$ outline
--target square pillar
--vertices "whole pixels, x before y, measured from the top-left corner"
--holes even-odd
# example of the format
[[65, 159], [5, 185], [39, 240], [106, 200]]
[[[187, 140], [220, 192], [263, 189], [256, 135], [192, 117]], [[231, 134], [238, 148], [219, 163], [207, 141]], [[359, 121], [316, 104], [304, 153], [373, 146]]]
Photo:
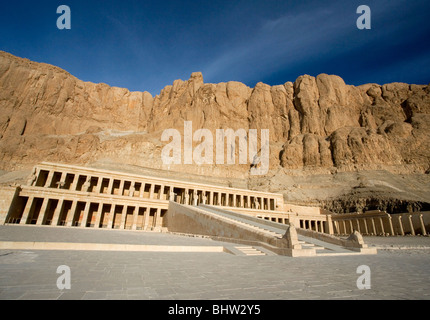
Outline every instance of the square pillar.
[[78, 202], [77, 200], [73, 200], [72, 205], [70, 211], [67, 216], [66, 218], [67, 224], [66, 222], [66, 226], [71, 227], [73, 222], [73, 220], [76, 210]]
[[58, 203], [53, 216], [52, 223], [51, 225], [56, 226], [57, 226], [59, 222], [60, 214], [61, 213], [64, 201], [64, 199], [60, 199], [59, 198]]
[[86, 228], [87, 221], [90, 208], [90, 204], [91, 204], [90, 202], [86, 202], [85, 205], [84, 213], [83, 216], [80, 227], [82, 228]]
[[50, 170], [46, 181], [46, 182], [44, 186], [45, 188], [50, 187], [51, 184], [53, 179], [54, 173], [55, 172], [51, 170], [51, 172]]
[[139, 208], [137, 205], [134, 209], [133, 216], [132, 228], [130, 229], [134, 230], [137, 230], [137, 222], [138, 218]]
[[123, 230], [124, 228], [125, 230], [125, 224], [126, 220], [127, 210], [128, 206], [127, 205], [123, 205], [123, 209], [121, 215], [121, 221], [119, 229]]
[[420, 225], [421, 229], [422, 235], [426, 235], [427, 234], [425, 226], [423, 219], [423, 214], [419, 214]]
[[79, 179], [79, 174], [74, 174], [72, 183], [71, 184], [70, 191], [77, 191], [76, 188], [77, 190], [77, 186]]
[[381, 225], [381, 230], [382, 234], [385, 234], [385, 230], [383, 225], [383, 221], [381, 217], [379, 217], [380, 227]]
[[42, 225], [45, 220], [46, 216], [47, 209], [49, 201], [49, 198], [44, 198], [43, 201], [40, 211], [37, 221], [36, 225]]
[[125, 180], [120, 180], [119, 192], [118, 195], [121, 196], [123, 195], [124, 190], [123, 190], [124, 188]]
[[66, 180], [67, 172], [61, 172], [61, 177], [57, 188], [62, 189], [64, 186], [66, 182]]
[[410, 215], [408, 217], [411, 230], [411, 234], [414, 235], [415, 235], [415, 232], [412, 220], [412, 214], [408, 214]]
[[331, 216], [332, 215], [327, 215], [327, 221], [328, 233], [331, 235], [335, 234], [334, 233], [333, 226], [333, 222]]
[[157, 208], [156, 216], [155, 217], [154, 226], [156, 231], [160, 231], [161, 229], [162, 224], [161, 217], [161, 209], [159, 208]]
[[390, 235], [394, 236], [394, 230], [392, 222], [392, 217], [389, 215], [387, 215], [388, 222], [389, 226], [389, 229]]
[[28, 216], [33, 213], [34, 207], [33, 208], [34, 197], [32, 196], [30, 196], [27, 201], [26, 205], [24, 209], [23, 214], [20, 221], [20, 224], [26, 224], [28, 219]]
[[131, 183], [129, 194], [130, 197], [134, 197], [134, 195], [136, 188], [136, 183], [137, 182], [133, 181]]
[[402, 223], [402, 216], [400, 215], [398, 215], [398, 222], [400, 231], [400, 235], [404, 236], [405, 235], [404, 233], [404, 229]]
[[99, 228], [100, 226], [101, 215], [102, 213], [103, 207], [103, 203], [99, 203], [98, 209], [96, 215], [95, 219], [95, 223], [94, 228]]
[[113, 227], [113, 222], [115, 211], [115, 204], [112, 203], [111, 205], [111, 209], [109, 214], [109, 218], [108, 222], [107, 229], [112, 229]]
[[164, 200], [164, 194], [165, 186], [163, 185], [161, 185], [159, 193], [159, 195], [158, 199], [163, 200]]
[[187, 187], [185, 190], [184, 199], [184, 203], [185, 205], [189, 205], [190, 203], [189, 189]]
[[149, 223], [149, 217], [151, 209], [150, 207], [147, 207], [144, 214], [144, 221], [143, 230], [147, 231], [150, 226], [148, 225]]
[[142, 198], [143, 198], [144, 194], [145, 187], [145, 183], [143, 182], [142, 181], [139, 193], [139, 197]]
[[107, 194], [112, 195], [113, 193], [113, 186], [114, 180], [115, 179], [111, 178], [110, 177], [107, 190]]
[[102, 192], [101, 187], [102, 189], [103, 177], [97, 177], [98, 179], [96, 187], [96, 193], [100, 193]]
[[367, 225], [367, 221], [365, 217], [364, 219], [361, 220], [363, 220], [364, 228], [364, 232], [365, 234], [369, 234]]
[[152, 184], [151, 183], [150, 190], [149, 198], [152, 199], [154, 198], [154, 194], [155, 186], [156, 185]]

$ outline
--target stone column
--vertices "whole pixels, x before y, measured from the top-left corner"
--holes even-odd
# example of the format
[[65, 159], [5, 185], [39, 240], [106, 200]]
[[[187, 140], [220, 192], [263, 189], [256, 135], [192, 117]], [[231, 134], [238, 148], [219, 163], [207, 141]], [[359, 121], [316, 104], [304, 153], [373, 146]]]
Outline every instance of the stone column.
[[237, 200], [236, 198], [237, 196], [235, 192], [233, 195], [233, 205], [232, 203], [233, 207], [236, 207], [238, 205], [236, 204]]
[[118, 195], [121, 196], [123, 195], [124, 190], [125, 180], [120, 180], [120, 183]]
[[213, 205], [214, 196], [214, 192], [212, 191], [210, 191], [209, 201], [209, 205]]
[[137, 230], [137, 223], [139, 211], [139, 208], [140, 207], [136, 206], [133, 213], [133, 217], [132, 230]]
[[411, 230], [411, 234], [414, 235], [415, 235], [415, 232], [412, 220], [412, 214], [409, 214], [408, 219], [409, 217], [409, 222]]
[[66, 180], [67, 172], [61, 172], [61, 177], [59, 182], [58, 183], [58, 187], [56, 188], [62, 189], [65, 185]]
[[187, 187], [185, 190], [184, 200], [184, 204], [186, 205], [189, 205], [190, 203], [189, 189]]
[[129, 193], [129, 197], [134, 197], [135, 187], [135, 181], [132, 181], [130, 187]]
[[32, 213], [34, 209], [35, 208], [31, 208], [34, 206], [32, 206], [34, 201], [34, 197], [33, 196], [29, 196], [20, 221], [20, 224], [26, 224], [30, 213], [32, 214]]
[[357, 230], [360, 234], [361, 232], [360, 223], [360, 219], [358, 218], [355, 219], [357, 226]]
[[96, 215], [94, 228], [99, 228], [100, 226], [101, 218], [103, 207], [103, 203], [99, 203], [98, 209]]
[[112, 229], [113, 227], [113, 222], [115, 213], [115, 209], [116, 205], [114, 204], [111, 205], [111, 210], [110, 210], [108, 222], [107, 229]]
[[103, 177], [97, 177], [98, 181], [97, 182], [96, 189], [96, 193], [100, 193], [102, 192], [101, 188], [102, 188]]
[[155, 231], [160, 231], [161, 229], [162, 224], [161, 217], [161, 209], [159, 208], [157, 208], [157, 210], [155, 218], [154, 226]]
[[[197, 189], [194, 189], [193, 194], [193, 198], [192, 200], [193, 206], [197, 206], [198, 204], [198, 194]], [[158, 215], [158, 210], [157, 213]]]
[[240, 196], [240, 208], [244, 208], [244, 197], [242, 193]]
[[387, 215], [388, 222], [390, 231], [390, 233], [393, 237], [394, 235], [394, 230], [392, 222], [392, 217], [389, 215]]
[[423, 219], [423, 214], [419, 214], [420, 225], [422, 233], [422, 235], [426, 235], [427, 234], [425, 226]]
[[55, 172], [51, 170], [51, 172], [50, 170], [46, 181], [46, 182], [44, 186], [45, 188], [50, 187], [51, 184], [53, 179], [54, 173]]
[[343, 230], [343, 234], [347, 234], [346, 223], [344, 219], [342, 220]]
[[140, 198], [143, 198], [145, 187], [145, 183], [142, 182], [141, 185], [139, 195]]
[[64, 200], [63, 198], [58, 200], [58, 203], [53, 216], [51, 225], [53, 226], [57, 226], [59, 222], [60, 214], [63, 206]]
[[379, 217], [379, 220], [382, 234], [385, 234], [385, 230], [383, 225], [383, 221], [381, 217]]
[[115, 179], [111, 178], [110, 177], [107, 190], [107, 194], [112, 195], [113, 193], [113, 186], [114, 180]]
[[149, 220], [150, 212], [151, 208], [149, 207], [147, 207], [144, 214], [144, 225], [143, 230], [147, 231], [150, 226], [147, 224], [149, 224]]
[[217, 203], [218, 206], [221, 206], [221, 202], [222, 194], [221, 192], [218, 192]]
[[174, 189], [173, 187], [170, 187], [169, 194], [169, 201], [176, 202], [175, 196]]
[[91, 184], [91, 176], [87, 176], [87, 178], [85, 182], [82, 186], [82, 190], [80, 191], [84, 192], [88, 192], [89, 189]]
[[154, 194], [155, 186], [153, 183], [150, 185], [150, 191], [149, 198], [152, 199], [154, 198]]
[[264, 201], [263, 197], [258, 198], [260, 199], [260, 210], [264, 210]]
[[78, 202], [77, 200], [73, 200], [72, 205], [70, 211], [67, 216], [66, 219], [67, 222], [66, 225], [67, 226], [69, 227], [72, 226], [74, 215], [75, 215]]
[[77, 186], [79, 179], [80, 175], [78, 174], [74, 174], [73, 181], [70, 188], [70, 191], [77, 191]]
[[80, 227], [82, 228], [86, 228], [87, 221], [91, 203], [88, 201], [85, 203], [85, 207], [83, 216]]
[[43, 201], [39, 214], [36, 225], [42, 225], [46, 218], [46, 213], [49, 201], [49, 198], [44, 198]]
[[333, 227], [333, 223], [331, 215], [327, 215], [326, 218], [327, 216], [327, 221], [328, 233], [331, 235], [335, 234], [334, 233]]
[[402, 216], [400, 215], [398, 215], [398, 220], [400, 232], [400, 235], [404, 236], [404, 234], [405, 236], [403, 227], [402, 222]]
[[364, 226], [364, 230], [365, 234], [369, 234], [367, 224], [366, 218], [361, 219], [363, 220]]
[[124, 228], [125, 230], [125, 225], [127, 213], [127, 207], [128, 209], [127, 205], [123, 205], [123, 209], [121, 215], [121, 220], [119, 229], [123, 230]]
[[325, 232], [324, 228], [325, 230], [324, 225], [324, 221], [320, 221], [320, 228], [321, 232], [320, 230], [321, 233], [325, 233]]
[[164, 200], [164, 194], [165, 186], [163, 185], [161, 185], [159, 193], [159, 198], [160, 200]]
[[373, 230], [373, 234], [376, 235], [377, 235], [376, 226], [374, 220], [374, 218], [371, 218], [371, 222]]

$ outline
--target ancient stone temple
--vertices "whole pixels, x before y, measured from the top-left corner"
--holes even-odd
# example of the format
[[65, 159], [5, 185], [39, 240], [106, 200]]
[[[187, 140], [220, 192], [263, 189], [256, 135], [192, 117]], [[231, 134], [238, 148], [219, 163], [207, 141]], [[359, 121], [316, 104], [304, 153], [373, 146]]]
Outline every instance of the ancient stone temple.
[[[207, 235], [231, 241], [258, 243], [279, 254], [298, 256], [315, 254], [316, 250], [303, 248], [298, 242], [295, 225], [301, 233], [305, 232], [307, 237], [319, 238], [341, 246], [349, 246], [333, 236], [334, 230], [339, 227], [332, 220], [332, 215], [317, 208], [295, 206], [284, 203], [282, 194], [256, 191], [132, 174], [63, 164], [42, 163], [34, 167], [26, 185], [17, 185], [0, 188], [2, 201], [0, 211], [0, 224], [13, 224], [61, 227], [95, 228], [190, 233]], [[354, 248], [361, 252], [367, 248], [363, 243]]]
[[7, 213], [2, 215], [1, 223], [11, 223], [62, 226], [73, 226], [97, 228], [129, 229], [134, 230], [160, 230], [163, 226], [163, 219], [168, 208], [169, 200], [187, 205], [205, 204], [229, 207], [259, 212], [261, 216], [270, 216], [275, 213], [281, 213], [283, 209], [283, 195], [255, 191], [230, 188], [150, 177], [60, 164], [42, 163], [34, 168], [27, 185], [19, 186], [13, 192], [13, 202]]

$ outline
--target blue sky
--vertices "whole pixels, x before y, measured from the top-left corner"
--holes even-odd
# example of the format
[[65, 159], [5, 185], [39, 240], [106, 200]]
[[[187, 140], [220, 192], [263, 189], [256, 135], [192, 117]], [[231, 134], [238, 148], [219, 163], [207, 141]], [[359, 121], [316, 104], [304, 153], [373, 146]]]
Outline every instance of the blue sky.
[[[159, 94], [160, 90], [177, 79], [187, 80], [192, 72], [202, 71], [206, 83], [240, 81], [253, 88], [260, 81], [271, 85], [282, 84], [304, 74], [317, 75], [321, 73], [338, 74], [349, 84], [402, 82], [424, 84], [430, 83], [430, 0], [328, 1], [251, 1], [143, 1], [125, 0], [121, 1], [41, 0], [37, 1], [3, 1], [0, 12], [0, 49], [31, 60], [59, 66], [82, 80], [128, 88], [132, 91], [148, 91], [153, 95]], [[364, 4], [371, 8], [372, 30], [360, 30], [356, 27], [357, 7]], [[71, 7], [72, 30], [59, 30], [56, 26], [58, 5]]]

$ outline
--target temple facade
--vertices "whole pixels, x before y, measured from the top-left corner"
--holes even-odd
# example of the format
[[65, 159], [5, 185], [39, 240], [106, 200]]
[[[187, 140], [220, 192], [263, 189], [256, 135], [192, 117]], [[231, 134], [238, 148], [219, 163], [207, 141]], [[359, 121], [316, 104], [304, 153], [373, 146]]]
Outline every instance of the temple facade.
[[409, 213], [394, 215], [379, 211], [369, 211], [364, 213], [336, 214], [317, 207], [300, 206], [284, 203], [283, 194], [264, 192], [161, 178], [78, 166], [50, 163], [41, 163], [33, 168], [27, 184], [0, 188], [0, 224], [25, 224], [93, 228], [122, 229], [152, 231], [162, 231], [165, 226], [163, 220], [167, 212], [170, 201], [185, 205], [195, 206], [201, 204], [223, 207], [228, 210], [284, 224], [292, 224], [297, 228], [334, 235], [349, 235], [355, 230], [364, 235], [384, 235], [427, 234], [430, 222], [430, 213]]

